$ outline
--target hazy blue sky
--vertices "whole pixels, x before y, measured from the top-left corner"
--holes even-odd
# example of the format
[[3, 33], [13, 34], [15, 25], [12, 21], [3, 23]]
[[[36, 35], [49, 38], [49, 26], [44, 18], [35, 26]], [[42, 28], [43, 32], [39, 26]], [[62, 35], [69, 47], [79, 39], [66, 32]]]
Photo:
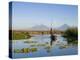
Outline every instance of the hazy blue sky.
[[13, 15], [12, 13], [12, 24], [14, 29], [22, 29], [30, 27], [37, 25], [43, 24], [47, 26], [50, 26], [51, 23], [53, 23], [53, 27], [58, 27], [64, 24], [66, 24], [70, 26], [77, 26], [78, 22], [78, 11], [76, 10], [78, 10], [77, 6], [73, 5], [64, 5], [50, 4], [39, 4], [41, 3], [37, 4], [33, 3], [17, 2], [13, 2], [12, 5], [13, 9], [12, 10]]

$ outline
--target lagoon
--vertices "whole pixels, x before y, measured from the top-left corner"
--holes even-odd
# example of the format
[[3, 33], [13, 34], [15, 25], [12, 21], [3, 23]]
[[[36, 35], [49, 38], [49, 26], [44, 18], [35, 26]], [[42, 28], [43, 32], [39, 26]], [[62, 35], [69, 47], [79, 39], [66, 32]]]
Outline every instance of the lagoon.
[[[50, 36], [51, 35], [36, 35], [34, 36], [29, 39], [16, 40], [12, 40], [12, 46], [13, 50], [12, 48], [13, 56], [13, 58], [23, 58], [28, 57], [26, 58], [31, 57], [37, 57], [50, 56], [56, 56], [69, 55], [74, 55], [78, 54], [78, 49], [77, 45], [72, 44], [68, 44], [67, 39], [63, 37], [60, 35], [56, 35], [56, 40], [52, 42], [52, 46], [51, 44], [50, 41], [51, 43]], [[22, 49], [26, 49], [24, 48], [31, 50], [28, 52], [21, 52]], [[18, 53], [13, 51], [16, 50], [20, 50]], [[37, 50], [33, 51], [30, 49], [34, 49], [34, 48]]]

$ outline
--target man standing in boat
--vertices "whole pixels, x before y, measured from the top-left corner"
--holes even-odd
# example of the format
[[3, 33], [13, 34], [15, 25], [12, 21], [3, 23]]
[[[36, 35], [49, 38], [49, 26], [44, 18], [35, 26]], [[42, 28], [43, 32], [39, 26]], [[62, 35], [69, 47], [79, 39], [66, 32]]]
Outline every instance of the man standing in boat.
[[52, 42], [55, 41], [56, 38], [55, 37], [53, 34], [52, 27], [50, 30], [50, 38], [51, 40], [50, 45], [52, 45]]

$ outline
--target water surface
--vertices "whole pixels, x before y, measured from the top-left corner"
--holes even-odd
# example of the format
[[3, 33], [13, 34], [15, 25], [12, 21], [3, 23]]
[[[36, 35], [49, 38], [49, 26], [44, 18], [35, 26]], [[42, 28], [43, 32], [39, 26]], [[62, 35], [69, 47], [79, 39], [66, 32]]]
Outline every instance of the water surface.
[[[68, 55], [73, 55], [77, 54], [77, 49], [78, 51], [77, 45], [69, 44], [68, 45], [67, 39], [63, 37], [60, 35], [56, 35], [56, 40], [52, 42], [52, 46], [51, 44], [50, 41], [51, 43], [50, 36], [48, 35], [34, 35], [36, 36], [32, 37], [29, 39], [15, 40], [12, 41], [13, 53], [13, 58], [17, 58], [28, 57], [37, 57], [50, 56], [55, 56]], [[18, 53], [14, 52], [14, 49], [19, 49], [20, 50], [24, 48], [28, 48], [31, 49], [32, 48], [36, 48], [37, 50], [33, 52], [25, 53], [20, 53], [22, 52]]]

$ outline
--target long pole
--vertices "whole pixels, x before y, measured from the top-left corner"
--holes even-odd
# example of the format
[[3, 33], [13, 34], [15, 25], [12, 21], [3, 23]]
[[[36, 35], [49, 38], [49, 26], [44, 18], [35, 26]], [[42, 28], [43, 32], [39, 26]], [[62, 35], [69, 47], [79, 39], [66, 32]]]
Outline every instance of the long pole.
[[52, 36], [52, 23], [51, 21], [50, 33]]

